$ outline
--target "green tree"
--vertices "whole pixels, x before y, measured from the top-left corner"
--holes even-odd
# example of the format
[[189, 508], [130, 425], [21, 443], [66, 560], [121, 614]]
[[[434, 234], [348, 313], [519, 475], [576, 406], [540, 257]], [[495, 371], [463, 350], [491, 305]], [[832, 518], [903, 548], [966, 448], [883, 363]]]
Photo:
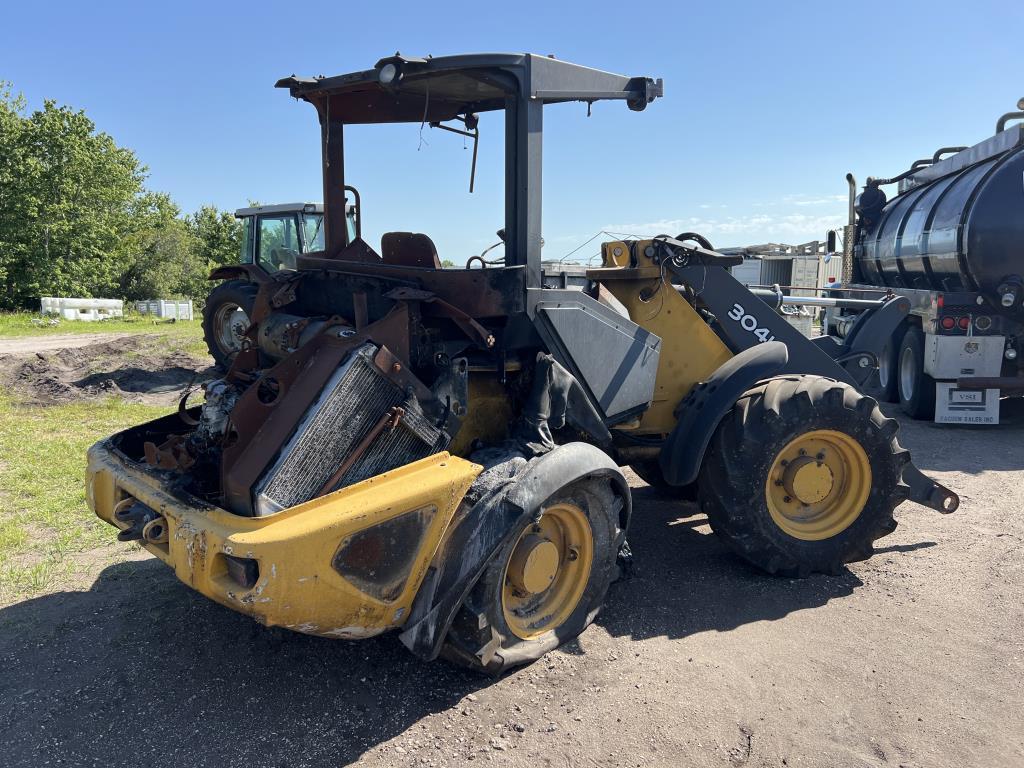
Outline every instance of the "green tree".
[[25, 127], [24, 111], [25, 103], [23, 97], [13, 95], [8, 84], [0, 82], [0, 284], [4, 288], [0, 296], [0, 306], [14, 306], [17, 299], [14, 293], [14, 281], [19, 273], [26, 254], [26, 245], [18, 235], [20, 224], [29, 218], [30, 207], [24, 193], [25, 176], [28, 172], [25, 141], [23, 135]]
[[129, 300], [187, 297], [203, 301], [213, 285], [207, 280], [211, 267], [238, 262], [242, 228], [232, 214], [207, 205], [186, 217], [168, 195], [144, 189], [146, 170], [130, 150], [119, 147], [83, 113], [47, 100], [42, 108], [28, 115], [24, 98], [13, 94], [9, 85], [0, 81], [0, 308], [34, 307], [43, 295], [121, 297]]
[[0, 227], [0, 254], [3, 284], [2, 303], [6, 307], [31, 306], [42, 295], [112, 295], [120, 284], [125, 265], [119, 258], [123, 237], [134, 229], [133, 208], [143, 189], [145, 170], [131, 151], [117, 146], [108, 134], [96, 131], [94, 123], [82, 112], [46, 100], [42, 109], [25, 116], [24, 100], [13, 96], [6, 84], [0, 94]]
[[200, 256], [214, 266], [238, 263], [240, 254], [242, 234], [241, 222], [229, 211], [222, 211], [211, 205], [204, 205], [186, 219], [189, 228], [196, 240]]
[[145, 192], [138, 196], [130, 206], [131, 231], [122, 238], [115, 261], [122, 265], [117, 294], [128, 300], [191, 297], [197, 285], [201, 285], [208, 273], [207, 263], [199, 254], [198, 244], [186, 220], [181, 218], [180, 208], [164, 193]]

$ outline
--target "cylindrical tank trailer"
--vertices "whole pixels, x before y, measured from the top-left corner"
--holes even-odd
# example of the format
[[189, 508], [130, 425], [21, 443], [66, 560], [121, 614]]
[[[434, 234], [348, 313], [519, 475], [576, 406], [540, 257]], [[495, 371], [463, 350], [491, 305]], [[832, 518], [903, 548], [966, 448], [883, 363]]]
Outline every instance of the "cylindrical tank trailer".
[[[893, 178], [870, 178], [858, 195], [851, 175], [847, 177], [851, 189], [850, 224], [845, 230], [848, 239], [844, 287], [902, 294], [911, 299], [912, 312], [897, 330], [879, 362], [878, 397], [900, 403], [910, 416], [954, 423], [997, 423], [1001, 396], [1024, 393], [1024, 371], [1021, 367], [1024, 338], [1024, 121], [1024, 99], [1020, 99], [1017, 110], [999, 117], [994, 135], [973, 146], [944, 147]], [[829, 318], [832, 326], [840, 330], [849, 312]], [[881, 188], [897, 184], [897, 194], [890, 199]]]

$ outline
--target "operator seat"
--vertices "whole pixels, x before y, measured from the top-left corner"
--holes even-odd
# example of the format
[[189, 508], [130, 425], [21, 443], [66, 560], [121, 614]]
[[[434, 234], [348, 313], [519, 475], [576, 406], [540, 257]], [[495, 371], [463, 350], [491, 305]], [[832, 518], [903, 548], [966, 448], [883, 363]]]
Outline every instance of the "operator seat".
[[381, 252], [382, 262], [389, 265], [435, 269], [440, 269], [441, 265], [434, 242], [426, 235], [421, 233], [399, 232], [387, 232], [382, 235], [381, 242]]

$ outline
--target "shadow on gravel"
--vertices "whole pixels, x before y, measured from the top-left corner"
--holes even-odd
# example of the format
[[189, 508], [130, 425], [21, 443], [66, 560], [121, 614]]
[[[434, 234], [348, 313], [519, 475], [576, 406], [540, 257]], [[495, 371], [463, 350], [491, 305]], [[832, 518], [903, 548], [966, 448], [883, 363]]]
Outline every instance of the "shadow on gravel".
[[448, 709], [467, 694], [490, 684], [489, 679], [461, 672], [443, 663], [423, 664], [411, 656], [393, 636], [358, 642], [318, 639], [279, 629], [268, 629], [213, 603], [180, 584], [162, 562], [145, 560], [106, 567], [89, 591], [56, 593], [0, 609], [0, 740], [3, 766], [82, 765], [340, 766], [407, 729], [432, 712]]
[[[36, 766], [46, 763], [116, 765], [339, 766], [416, 725], [431, 713], [448, 710], [468, 694], [491, 684], [490, 679], [463, 672], [444, 663], [425, 664], [410, 656], [393, 634], [360, 642], [321, 639], [261, 626], [206, 599], [179, 583], [164, 565], [153, 559], [113, 565], [103, 570], [89, 591], [52, 594], [0, 609], [0, 738], [5, 766]], [[614, 586], [599, 621], [612, 635], [640, 639], [656, 636], [678, 638], [704, 631], [725, 632], [748, 622], [772, 620], [849, 595], [861, 582], [852, 574], [796, 580], [769, 577], [743, 563], [709, 532], [693, 506], [666, 500], [647, 487], [634, 489], [637, 510], [630, 539], [637, 563], [634, 578]], [[571, 642], [562, 649], [572, 655], [584, 652]]]
[[746, 623], [780, 619], [795, 611], [821, 606], [834, 599], [848, 596], [863, 582], [847, 570], [837, 576], [814, 575], [803, 580], [769, 576], [739, 558], [706, 526], [706, 519], [694, 505], [667, 499], [649, 487], [633, 488], [635, 511], [629, 537], [635, 563], [633, 578], [613, 586], [608, 604], [597, 621], [613, 636], [626, 636], [638, 639], [661, 636], [677, 638], [708, 631], [726, 632]]

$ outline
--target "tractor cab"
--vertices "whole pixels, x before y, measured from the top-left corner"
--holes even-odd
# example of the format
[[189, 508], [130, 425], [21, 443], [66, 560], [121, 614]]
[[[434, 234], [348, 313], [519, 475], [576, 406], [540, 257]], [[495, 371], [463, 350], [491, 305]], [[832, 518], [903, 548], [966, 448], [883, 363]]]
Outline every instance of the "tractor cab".
[[[295, 270], [298, 256], [311, 251], [322, 251], [324, 247], [324, 207], [322, 203], [287, 203], [239, 208], [234, 215], [243, 223], [240, 263], [257, 265], [271, 275], [283, 269]], [[358, 235], [357, 210], [355, 205], [345, 204], [345, 236], [348, 241], [355, 240]]]

